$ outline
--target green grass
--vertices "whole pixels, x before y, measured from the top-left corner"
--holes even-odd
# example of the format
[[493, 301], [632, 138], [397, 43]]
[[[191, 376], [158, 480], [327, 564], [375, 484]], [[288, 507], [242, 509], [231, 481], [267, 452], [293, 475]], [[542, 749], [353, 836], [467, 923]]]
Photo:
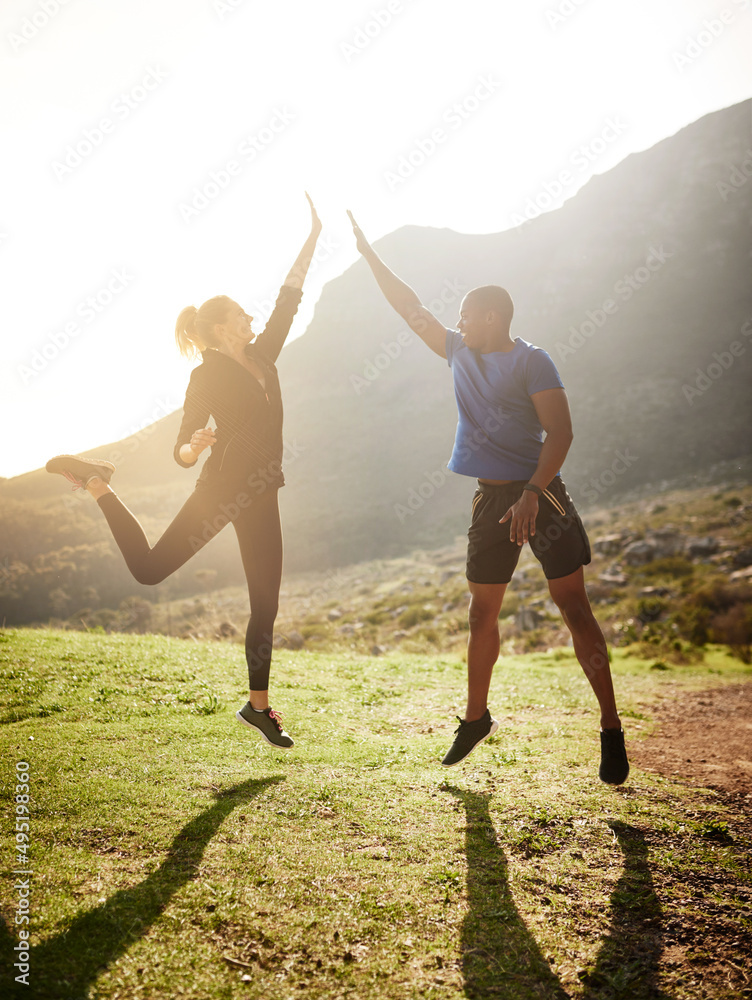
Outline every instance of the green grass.
[[[749, 923], [748, 841], [737, 816], [720, 797], [636, 769], [619, 792], [597, 782], [597, 719], [587, 683], [568, 650], [504, 658], [495, 670], [491, 701], [502, 730], [465, 764], [447, 773], [436, 764], [450, 743], [453, 716], [461, 713], [466, 666], [457, 656], [278, 653], [273, 668], [273, 695], [298, 746], [288, 754], [273, 750], [235, 723], [232, 715], [245, 699], [242, 649], [229, 643], [19, 629], [0, 633], [0, 691], [3, 823], [0, 847], [7, 870], [14, 856], [12, 824], [15, 763], [27, 759], [31, 777], [32, 945], [30, 987], [13, 987], [2, 964], [0, 995], [61, 1000], [91, 998], [375, 998], [648, 998], [739, 997], [742, 981], [732, 969], [711, 967], [725, 941], [738, 966]], [[699, 688], [750, 679], [750, 669], [721, 651], [709, 650], [702, 663], [662, 670], [617, 649], [614, 670], [622, 713], [632, 741], [651, 732], [651, 705], [667, 685]], [[3, 887], [0, 946], [6, 959], [15, 941], [16, 896], [9, 878]], [[699, 933], [710, 907], [722, 908], [728, 940]], [[682, 961], [663, 960], [673, 925]]]

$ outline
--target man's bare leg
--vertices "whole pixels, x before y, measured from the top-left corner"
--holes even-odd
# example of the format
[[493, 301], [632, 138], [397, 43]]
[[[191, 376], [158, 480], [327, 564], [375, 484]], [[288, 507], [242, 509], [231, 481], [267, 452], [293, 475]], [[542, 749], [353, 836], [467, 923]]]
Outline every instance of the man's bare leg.
[[572, 636], [575, 654], [588, 679], [600, 706], [602, 729], [619, 729], [621, 725], [617, 711], [606, 643], [599, 625], [593, 614], [585, 588], [583, 568], [581, 567], [573, 573], [565, 577], [549, 581], [549, 590], [552, 598], [557, 605]]
[[488, 695], [493, 669], [499, 655], [500, 645], [498, 618], [507, 584], [479, 584], [468, 581], [471, 597], [469, 611], [469, 624], [470, 630], [467, 659], [468, 665], [468, 697], [465, 718], [466, 722], [479, 719], [486, 712]]

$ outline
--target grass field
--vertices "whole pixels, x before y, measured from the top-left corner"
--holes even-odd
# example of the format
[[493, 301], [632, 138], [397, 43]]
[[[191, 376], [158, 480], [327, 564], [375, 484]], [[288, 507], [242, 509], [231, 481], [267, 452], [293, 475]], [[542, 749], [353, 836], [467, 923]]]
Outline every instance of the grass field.
[[[18, 864], [14, 836], [16, 763], [29, 763], [30, 986], [12, 982], [19, 895], [10, 874], [2, 894], [2, 997], [105, 998], [396, 998], [736, 998], [749, 995], [749, 957], [740, 951], [752, 923], [749, 839], [721, 795], [634, 769], [619, 791], [597, 781], [598, 733], [594, 699], [570, 651], [504, 658], [495, 671], [491, 704], [502, 728], [462, 766], [448, 771], [438, 766], [462, 707], [465, 665], [458, 656], [379, 656], [280, 652], [273, 666], [273, 698], [297, 744], [290, 753], [275, 751], [233, 720], [244, 699], [242, 650], [226, 643], [184, 641], [163, 637], [8, 629], [0, 634], [3, 868]], [[650, 735], [652, 705], [668, 682], [698, 689], [752, 678], [752, 670], [720, 650], [709, 650], [702, 663], [660, 670], [617, 649], [614, 668], [623, 721], [632, 742]], [[682, 937], [682, 928], [700, 927], [710, 902], [724, 913], [723, 933]]]

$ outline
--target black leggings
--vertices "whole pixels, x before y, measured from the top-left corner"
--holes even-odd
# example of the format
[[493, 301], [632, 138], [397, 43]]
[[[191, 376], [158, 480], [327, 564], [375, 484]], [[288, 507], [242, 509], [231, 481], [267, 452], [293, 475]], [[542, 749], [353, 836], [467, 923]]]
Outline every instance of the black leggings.
[[158, 584], [181, 566], [231, 521], [236, 532], [249, 592], [251, 614], [246, 633], [246, 658], [248, 666], [250, 691], [268, 690], [274, 624], [277, 614], [282, 565], [282, 538], [276, 488], [270, 488], [243, 508], [225, 495], [219, 496], [212, 490], [197, 490], [188, 499], [156, 544], [152, 548], [137, 519], [114, 493], [104, 494], [98, 501], [129, 569], [139, 584]]

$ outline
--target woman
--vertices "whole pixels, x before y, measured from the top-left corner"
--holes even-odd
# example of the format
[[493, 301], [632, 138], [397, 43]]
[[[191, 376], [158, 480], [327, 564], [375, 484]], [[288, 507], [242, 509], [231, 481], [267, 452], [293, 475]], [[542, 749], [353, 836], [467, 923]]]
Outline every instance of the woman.
[[[311, 232], [284, 283], [264, 331], [255, 340], [251, 328], [252, 317], [227, 295], [209, 299], [198, 309], [192, 306], [181, 311], [176, 324], [176, 339], [182, 354], [191, 357], [201, 354], [202, 363], [193, 370], [185, 398], [183, 418], [174, 451], [176, 462], [188, 469], [206, 448], [212, 448], [191, 495], [153, 548], [138, 521], [108, 485], [115, 466], [108, 462], [63, 455], [49, 460], [46, 470], [64, 475], [76, 489], [85, 489], [98, 503], [133, 576], [142, 584], [157, 584], [176, 570], [231, 521], [236, 532], [249, 591], [251, 613], [246, 635], [246, 657], [249, 673], [249, 701], [236, 715], [237, 721], [258, 731], [273, 746], [289, 750], [294, 742], [282, 727], [280, 714], [269, 706], [268, 680], [281, 577], [282, 543], [277, 494], [282, 484], [282, 404], [275, 362], [283, 346], [302, 295], [302, 286], [322, 227], [310, 198], [306, 193], [312, 216]], [[212, 416], [217, 428], [206, 426]]]

